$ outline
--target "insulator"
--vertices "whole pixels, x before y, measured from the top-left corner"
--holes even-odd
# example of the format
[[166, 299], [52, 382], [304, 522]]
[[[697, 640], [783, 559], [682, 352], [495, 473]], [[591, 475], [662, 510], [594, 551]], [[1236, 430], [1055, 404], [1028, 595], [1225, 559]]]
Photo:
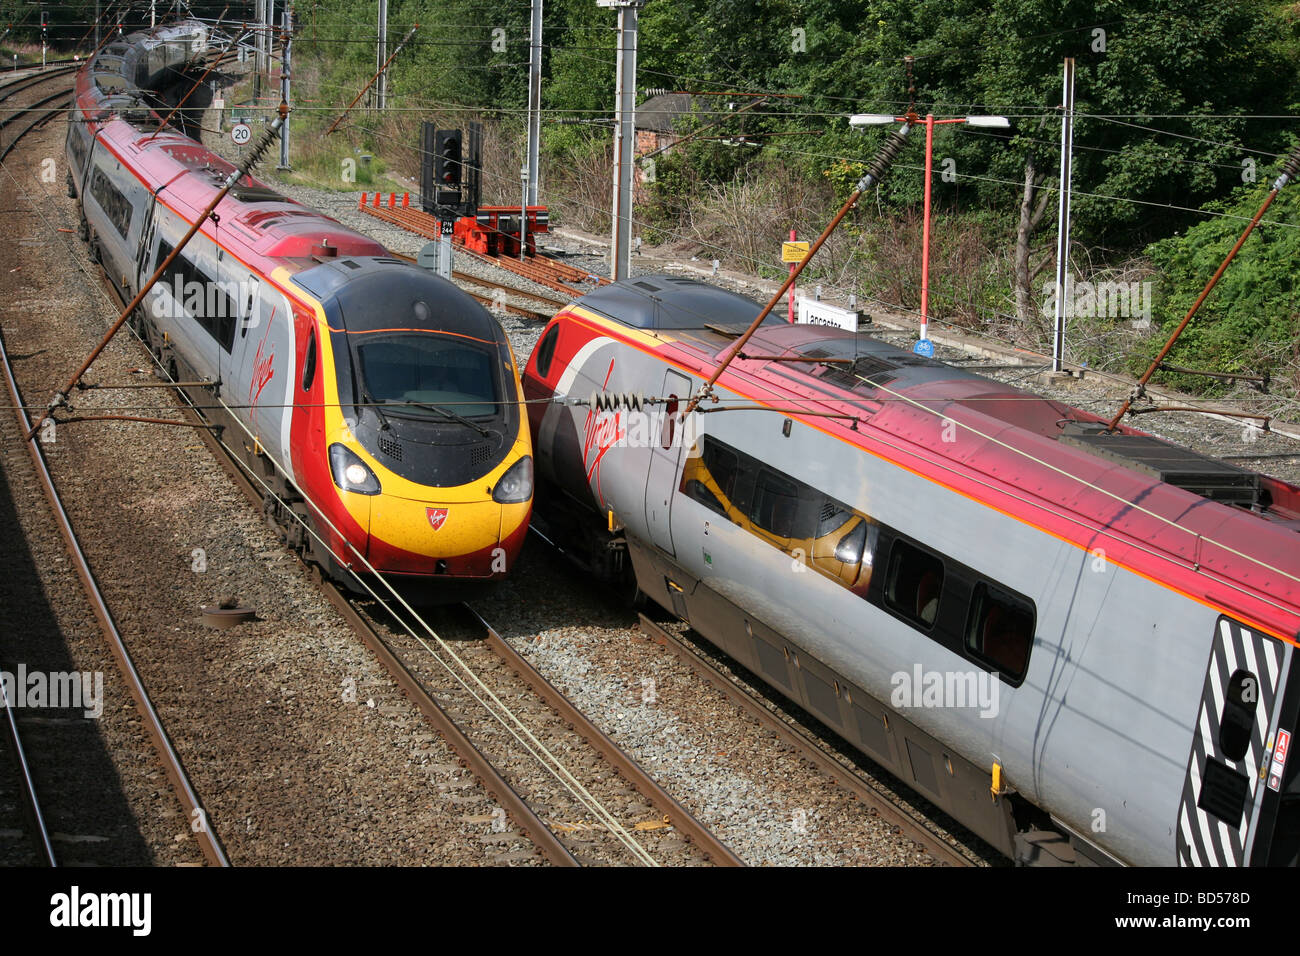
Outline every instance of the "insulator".
[[1300, 145], [1296, 146], [1283, 165], [1281, 173], [1274, 184], [1274, 189], [1279, 189], [1297, 175], [1300, 171]]
[[865, 179], [873, 181], [867, 185], [879, 183], [887, 171], [907, 144], [905, 133], [899, 130], [894, 130], [889, 134], [876, 156], [869, 165]]
[[646, 400], [640, 392], [615, 392], [593, 391], [586, 403], [590, 407], [599, 411], [608, 411], [623, 408], [639, 412], [643, 410]]

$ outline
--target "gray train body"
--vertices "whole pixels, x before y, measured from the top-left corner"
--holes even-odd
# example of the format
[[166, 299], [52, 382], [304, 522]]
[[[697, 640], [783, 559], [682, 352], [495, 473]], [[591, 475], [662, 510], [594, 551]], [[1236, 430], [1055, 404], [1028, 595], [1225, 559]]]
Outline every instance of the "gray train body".
[[[625, 282], [577, 300], [544, 334], [525, 373], [525, 394], [556, 399], [533, 414], [539, 473], [539, 509], [560, 539], [588, 538], [593, 566], [625, 547], [639, 589], [1009, 856], [1031, 863], [1225, 864], [1263, 861], [1268, 852], [1256, 834], [1275, 825], [1281, 797], [1262, 778], [1280, 729], [1295, 727], [1295, 694], [1280, 694], [1291, 683], [1292, 647], [1107, 557], [1105, 537], [1085, 548], [894, 461], [846, 443], [811, 417], [785, 413], [804, 386], [777, 367], [762, 384], [736, 392], [723, 387], [684, 422], [662, 414], [699, 391], [712, 364], [691, 368], [691, 347], [713, 357], [757, 312], [752, 302], [693, 283], [656, 276], [642, 281], [649, 295]], [[755, 474], [749, 516], [763, 511], [761, 488], [814, 489], [823, 507], [869, 516], [876, 527], [860, 561], [872, 584], [849, 588], [797, 550], [780, 547], [744, 517], [729, 521], [714, 492], [689, 494], [688, 461], [709, 449]], [[817, 346], [892, 366], [891, 390], [943, 379], [965, 390], [1001, 387], [846, 332], [765, 325], [746, 348], [754, 355]], [[1033, 614], [1025, 667], [1001, 667], [936, 632], [965, 630], [977, 600], [992, 593]], [[1256, 677], [1263, 693], [1251, 719], [1249, 752], [1236, 762], [1221, 752], [1214, 729], [1223, 718], [1226, 683], [1240, 669]], [[919, 618], [890, 595], [888, 579], [914, 553], [943, 564], [938, 607]], [[1207, 761], [1226, 766], [1248, 786], [1235, 827], [1199, 806]], [[572, 402], [595, 394], [652, 396], [678, 404], [648, 405], [650, 423], [634, 429], [635, 409], [600, 411]], [[877, 438], [905, 449], [909, 427], [928, 427], [918, 419]]]

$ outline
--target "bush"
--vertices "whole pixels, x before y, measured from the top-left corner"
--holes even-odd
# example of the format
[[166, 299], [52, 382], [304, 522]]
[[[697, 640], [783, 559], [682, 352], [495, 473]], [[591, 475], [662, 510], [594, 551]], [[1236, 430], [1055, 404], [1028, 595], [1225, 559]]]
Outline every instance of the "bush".
[[[1300, 219], [1300, 194], [1284, 188], [1265, 216], [1274, 223], [1262, 223], [1246, 242], [1180, 338], [1167, 360], [1183, 367], [1249, 374], [1280, 373], [1295, 359], [1294, 344], [1300, 332], [1300, 304], [1293, 275], [1300, 252], [1300, 230], [1291, 225]], [[1154, 315], [1163, 334], [1134, 356], [1131, 368], [1142, 372], [1203, 289], [1267, 194], [1268, 186], [1262, 183], [1238, 189], [1229, 200], [1208, 205], [1206, 210], [1229, 214], [1211, 218], [1179, 235], [1151, 245], [1147, 251], [1159, 273]], [[1171, 374], [1164, 379], [1177, 387], [1201, 391], [1222, 389], [1207, 378]]]

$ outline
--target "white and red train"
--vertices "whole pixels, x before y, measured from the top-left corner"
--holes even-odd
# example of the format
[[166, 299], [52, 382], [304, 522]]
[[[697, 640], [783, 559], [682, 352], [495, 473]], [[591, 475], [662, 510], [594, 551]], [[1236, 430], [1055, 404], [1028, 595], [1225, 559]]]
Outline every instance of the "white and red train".
[[[175, 376], [214, 384], [202, 389], [228, 439], [278, 492], [269, 508], [292, 541], [344, 583], [354, 583], [345, 570], [386, 572], [425, 583], [498, 580], [512, 567], [528, 527], [532, 494], [531, 446], [515, 362], [501, 325], [470, 297], [425, 269], [394, 259], [376, 242], [246, 176], [236, 183], [143, 302], [133, 322]], [[79, 198], [90, 248], [125, 302], [133, 297], [206, 208], [235, 167], [176, 128], [158, 129], [166, 109], [190, 88], [209, 39], [205, 25], [185, 22], [114, 40], [97, 53], [79, 73], [66, 137], [70, 190]]]
[[842, 330], [771, 322], [762, 326], [718, 380], [714, 395], [683, 421], [682, 412], [759, 311], [754, 302], [690, 279], [651, 275], [616, 283], [578, 299], [553, 318], [523, 372], [538, 466], [538, 513], [554, 536], [609, 580], [634, 579], [635, 586], [997, 847], [1022, 862], [1172, 865], [1295, 864], [1300, 850], [1300, 780], [1288, 752], [1300, 712], [1300, 673], [1293, 671], [1300, 621], [1300, 489], [1124, 428], [1108, 435], [1098, 417]]

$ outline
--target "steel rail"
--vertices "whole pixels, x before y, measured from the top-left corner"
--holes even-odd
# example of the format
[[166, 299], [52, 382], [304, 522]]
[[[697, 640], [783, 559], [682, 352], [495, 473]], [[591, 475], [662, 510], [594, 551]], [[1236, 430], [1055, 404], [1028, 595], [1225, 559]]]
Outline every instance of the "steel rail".
[[558, 866], [576, 867], [581, 865], [554, 833], [465, 734], [416, 677], [394, 653], [380, 634], [353, 606], [334, 584], [320, 577], [320, 585], [327, 598], [349, 623], [396, 682], [403, 693], [438, 731], [478, 778], [490, 796], [497, 800], [549, 861]]
[[507, 284], [476, 276], [457, 270], [453, 270], [452, 278], [506, 291], [511, 294], [541, 302], [554, 308], [561, 308], [567, 305], [567, 301], [555, 299], [551, 297], [528, 291], [518, 289]]
[[47, 80], [59, 77], [75, 71], [79, 68], [70, 66], [32, 75], [24, 75], [15, 80], [0, 85], [0, 101], [7, 99], [14, 94], [21, 91], [37, 85]]
[[[41, 486], [62, 533], [68, 553], [81, 580], [84, 590], [147, 730], [163, 762], [165, 770], [191, 823], [198, 822], [196, 838], [205, 857], [215, 866], [230, 866], [229, 861], [207, 815], [192, 786], [182, 763], [156, 711], [83, 552], [49, 471], [38, 441], [26, 441]], [[3, 338], [0, 333], [0, 360], [20, 429], [34, 431], [24, 408]]]
[[795, 749], [807, 760], [872, 809], [885, 821], [896, 826], [910, 839], [919, 844], [941, 865], [972, 866], [971, 860], [880, 794], [876, 788], [833, 758], [807, 733], [781, 719], [678, 636], [663, 628], [643, 614], [639, 614], [641, 628], [650, 640], [667, 648], [705, 680]]
[[[527, 292], [505, 284], [482, 278], [457, 270], [453, 270], [452, 279], [464, 283], [468, 283], [504, 291], [510, 294], [542, 301], [556, 308], [562, 307], [565, 303], [535, 293]], [[504, 303], [499, 304], [505, 311], [539, 321], [549, 320], [549, 315], [529, 309]], [[495, 307], [498, 302], [492, 298], [462, 288], [462, 291], [484, 304]], [[417, 258], [389, 250], [393, 258], [412, 263], [418, 263]]]
[[[26, 134], [42, 124], [62, 113], [67, 103], [62, 103], [57, 106], [39, 113], [32, 121], [18, 131], [9, 144], [0, 151], [0, 163], [6, 158], [18, 144]], [[70, 100], [74, 94], [69, 90], [55, 93], [29, 106], [24, 110], [35, 110], [55, 100]], [[15, 115], [0, 121], [0, 130], [7, 128], [10, 124], [17, 121], [17, 113]]]
[[676, 829], [718, 866], [746, 866], [745, 862], [732, 851], [641, 768], [633, 759], [577, 709], [569, 699], [557, 689], [491, 627], [486, 620], [468, 605], [463, 605], [485, 633], [485, 643], [549, 706], [578, 734], [629, 782], [652, 802]]
[[[580, 866], [579, 862], [474, 745], [405, 665], [395, 655], [383, 639], [337, 588], [313, 570], [322, 592], [360, 637], [400, 688], [478, 778], [488, 793], [493, 796], [533, 842], [544, 857], [557, 866]], [[245, 496], [260, 505], [266, 497], [246, 475], [243, 464], [234, 459], [210, 428], [202, 428], [198, 433], [218, 463]], [[182, 407], [183, 414], [198, 424], [209, 424], [194, 408], [185, 389], [178, 389], [186, 400]]]
[[37, 851], [51, 868], [59, 865], [54, 851], [50, 834], [41, 810], [39, 797], [22, 742], [15, 712], [2, 683], [0, 683], [0, 693], [6, 717], [4, 724], [6, 738], [11, 748], [19, 775], [25, 812], [31, 824]]
[[[497, 800], [550, 862], [564, 866], [581, 865], [553, 832], [468, 737], [391, 648], [385, 639], [334, 584], [323, 577], [318, 567], [312, 566], [312, 573], [324, 593], [409, 698], [481, 781], [486, 791]], [[470, 607], [463, 605], [486, 634], [485, 643], [551, 708], [598, 753], [668, 818], [671, 825], [717, 865], [741, 866], [745, 864], [658, 784], [512, 648]], [[244, 464], [234, 459], [210, 428], [198, 432], [223, 469], [250, 500], [260, 504], [266, 496], [247, 477]], [[190, 405], [183, 412], [198, 423], [205, 422]]]

